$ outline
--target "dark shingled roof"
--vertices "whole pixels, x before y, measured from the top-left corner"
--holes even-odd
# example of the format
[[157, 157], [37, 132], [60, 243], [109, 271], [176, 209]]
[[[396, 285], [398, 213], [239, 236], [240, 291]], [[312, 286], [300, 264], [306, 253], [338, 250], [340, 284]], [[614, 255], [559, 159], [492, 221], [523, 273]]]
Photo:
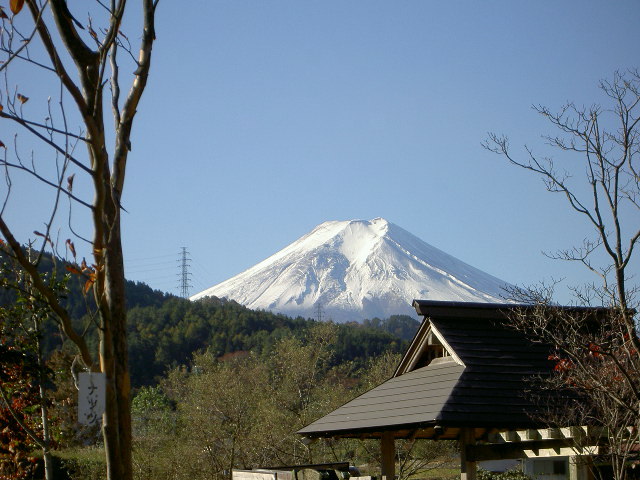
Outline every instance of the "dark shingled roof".
[[[404, 435], [433, 436], [438, 432], [433, 427], [453, 428], [460, 427], [515, 429], [543, 427], [542, 422], [533, 420], [543, 416], [542, 408], [532, 394], [532, 377], [549, 375], [554, 365], [548, 358], [551, 348], [539, 343], [532, 343], [520, 332], [503, 326], [509, 311], [515, 308], [531, 308], [516, 305], [472, 304], [451, 302], [415, 301], [414, 305], [419, 314], [425, 315], [425, 322], [418, 332], [394, 377], [302, 429], [298, 433], [311, 437], [333, 436], [376, 437], [383, 431], [405, 431]], [[410, 367], [410, 354], [419, 356], [426, 334], [436, 334], [451, 355], [436, 359], [422, 368]]]
[[401, 425], [410, 425], [435, 421], [443, 408], [453, 388], [459, 380], [464, 368], [452, 360], [447, 360], [418, 369], [401, 376], [393, 378], [349, 402], [336, 410], [299, 431], [298, 433], [307, 435], [333, 433], [339, 434], [349, 430], [361, 432], [373, 429], [384, 429], [395, 428]]

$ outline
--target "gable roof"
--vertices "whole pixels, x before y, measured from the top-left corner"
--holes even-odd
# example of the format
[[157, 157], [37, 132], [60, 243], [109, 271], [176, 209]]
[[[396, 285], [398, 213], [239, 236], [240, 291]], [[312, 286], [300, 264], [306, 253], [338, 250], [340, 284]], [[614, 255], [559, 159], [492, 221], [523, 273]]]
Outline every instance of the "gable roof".
[[382, 431], [401, 428], [412, 429], [416, 425], [435, 421], [443, 408], [452, 390], [462, 375], [464, 368], [451, 360], [444, 360], [391, 379], [363, 394], [308, 426], [297, 432], [309, 436], [361, 436]]
[[[544, 417], [544, 406], [538, 405], [531, 392], [533, 377], [549, 375], [555, 365], [549, 359], [550, 347], [527, 339], [523, 333], [506, 327], [505, 320], [513, 309], [527, 309], [533, 307], [511, 304], [487, 304], [452, 302], [414, 301], [414, 307], [425, 319], [391, 379], [376, 387], [302, 429], [298, 433], [311, 437], [379, 437], [384, 431], [394, 431], [395, 437], [409, 437], [434, 438], [443, 428], [526, 429], [546, 426], [538, 419]], [[440, 348], [443, 357], [432, 359], [430, 349]]]

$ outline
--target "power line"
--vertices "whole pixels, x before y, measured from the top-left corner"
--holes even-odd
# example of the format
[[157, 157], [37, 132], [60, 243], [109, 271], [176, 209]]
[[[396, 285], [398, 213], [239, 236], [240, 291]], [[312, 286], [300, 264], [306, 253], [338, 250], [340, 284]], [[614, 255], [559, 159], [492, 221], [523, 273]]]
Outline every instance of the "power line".
[[[139, 268], [143, 268], [162, 265], [169, 265], [173, 263], [172, 259], [165, 261], [161, 262], [143, 263], [139, 263], [127, 262], [127, 265], [131, 265], [131, 268], [135, 269]], [[175, 259], [175, 254], [173, 258]]]
[[[132, 263], [145, 262], [150, 260], [167, 259], [172, 257], [175, 258], [175, 254], [161, 254], [163, 255], [159, 255], [147, 257], [143, 257], [127, 258], [126, 263]], [[167, 260], [165, 261], [169, 261], [171, 260]]]
[[133, 268], [127, 269], [127, 273], [132, 274], [137, 274], [151, 272], [163, 271], [167, 271], [167, 269], [169, 269], [173, 270], [174, 267], [167, 265], [167, 266], [151, 268]]
[[191, 279], [194, 283], [198, 285], [200, 290], [204, 290], [211, 287], [211, 283], [208, 279], [213, 276], [209, 272], [204, 269], [200, 263], [196, 261], [193, 265], [193, 275]]

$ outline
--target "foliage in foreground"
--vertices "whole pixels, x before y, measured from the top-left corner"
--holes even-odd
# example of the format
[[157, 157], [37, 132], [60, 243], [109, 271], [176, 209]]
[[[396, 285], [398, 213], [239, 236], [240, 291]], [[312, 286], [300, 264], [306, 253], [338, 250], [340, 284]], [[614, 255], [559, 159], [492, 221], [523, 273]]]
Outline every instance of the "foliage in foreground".
[[[307, 444], [294, 432], [363, 391], [389, 378], [399, 359], [399, 354], [387, 353], [371, 360], [365, 369], [355, 372], [347, 365], [332, 366], [332, 347], [337, 337], [338, 328], [331, 324], [315, 324], [303, 338], [288, 337], [279, 341], [271, 352], [265, 354], [245, 353], [224, 359], [205, 353], [195, 355], [190, 370], [174, 369], [162, 383], [162, 388], [144, 388], [133, 401], [134, 430], [137, 436], [134, 463], [138, 479], [160, 478], [175, 479], [228, 479], [233, 468], [265, 467], [290, 464], [331, 462], [349, 460], [358, 465], [366, 465], [373, 473], [379, 466], [379, 443], [374, 441], [346, 440], [320, 440]], [[428, 467], [435, 467], [450, 459], [452, 446], [449, 442], [398, 442], [400, 478], [405, 478]]]
[[513, 469], [498, 473], [480, 469], [477, 473], [477, 480], [531, 480], [531, 478], [523, 472], [521, 468], [515, 468]]

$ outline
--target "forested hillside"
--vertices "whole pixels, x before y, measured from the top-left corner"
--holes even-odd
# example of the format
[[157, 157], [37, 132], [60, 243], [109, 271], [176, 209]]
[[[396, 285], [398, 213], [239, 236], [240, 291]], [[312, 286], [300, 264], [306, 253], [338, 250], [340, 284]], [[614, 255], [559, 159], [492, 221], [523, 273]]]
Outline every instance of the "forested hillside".
[[[232, 301], [209, 298], [193, 302], [175, 297], [167, 299], [161, 306], [136, 306], [129, 310], [129, 344], [132, 379], [135, 385], [152, 384], [155, 377], [162, 375], [167, 369], [189, 363], [194, 352], [207, 351], [216, 357], [240, 351], [252, 351], [259, 354], [270, 353], [279, 340], [289, 337], [302, 338], [317, 322], [309, 319], [293, 318], [264, 311], [252, 311]], [[352, 362], [354, 367], [361, 367], [367, 359], [387, 351], [397, 353], [404, 349], [407, 342], [380, 328], [367, 327], [361, 324], [337, 325], [337, 336], [331, 346], [333, 364], [337, 365]]]
[[[127, 291], [130, 367], [133, 386], [151, 385], [171, 368], [189, 364], [194, 353], [205, 351], [218, 357], [236, 352], [251, 351], [259, 354], [270, 353], [279, 340], [291, 336], [301, 339], [316, 322], [302, 317], [293, 318], [264, 311], [252, 311], [235, 302], [213, 297], [193, 302], [155, 290], [142, 283], [127, 281]], [[419, 325], [418, 321], [410, 317], [398, 315], [384, 320], [376, 318], [337, 326], [337, 334], [331, 348], [333, 366], [351, 362], [353, 368], [361, 367], [367, 359], [385, 352], [400, 353]], [[65, 279], [66, 288], [64, 305], [71, 313], [79, 331], [85, 331], [90, 345], [97, 348], [97, 339], [92, 314], [95, 310], [91, 295], [83, 295], [84, 277], [70, 273], [65, 262], [44, 255], [39, 269], [46, 275], [51, 275], [55, 263], [58, 279]], [[43, 346], [47, 355], [62, 347], [62, 335], [52, 320], [46, 324], [43, 339]], [[6, 305], [16, 300], [11, 289], [1, 288], [0, 293], [0, 305]]]

